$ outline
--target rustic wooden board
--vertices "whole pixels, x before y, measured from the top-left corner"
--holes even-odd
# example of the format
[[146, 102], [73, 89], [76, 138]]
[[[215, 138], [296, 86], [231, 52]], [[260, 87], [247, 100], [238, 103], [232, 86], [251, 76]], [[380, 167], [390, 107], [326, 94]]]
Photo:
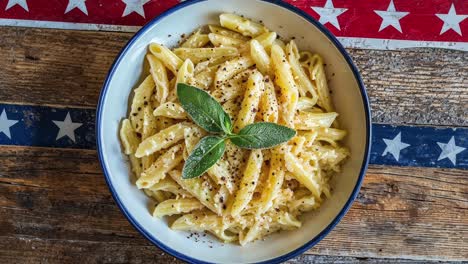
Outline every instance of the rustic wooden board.
[[[25, 104], [58, 105], [81, 107], [95, 107], [102, 83], [113, 60], [132, 34], [112, 32], [66, 31], [49, 29], [14, 28], [2, 27], [0, 31], [0, 51], [3, 57], [0, 61], [0, 102]], [[373, 121], [394, 124], [439, 125], [462, 126], [468, 125], [468, 53], [462, 51], [429, 49], [411, 49], [398, 51], [356, 50], [349, 50], [362, 74], [370, 95], [373, 112]]]
[[[122, 263], [150, 263], [179, 264], [183, 262], [173, 257], [150, 245], [128, 246], [124, 244], [116, 243], [98, 243], [90, 241], [78, 241], [56, 240], [34, 239], [24, 237], [20, 239], [12, 238], [4, 239], [4, 244], [0, 250], [0, 254], [5, 263], [26, 264], [39, 263], [58, 264], [67, 263], [71, 264], [76, 263], [84, 263], [88, 264], [97, 263], [109, 263], [113, 264]], [[328, 263], [341, 264], [381, 264], [394, 263], [405, 264], [409, 263], [414, 264], [428, 264], [437, 263], [442, 264], [448, 262], [430, 261], [426, 260], [422, 261], [402, 259], [379, 259], [371, 258], [339, 257], [315, 255], [303, 255], [287, 262], [290, 264], [324, 264]], [[449, 262], [452, 264], [456, 264], [458, 262]]]
[[[0, 255], [7, 259], [12, 258], [15, 252], [23, 252], [22, 262], [30, 263], [39, 258], [59, 262], [75, 258], [80, 254], [88, 255], [90, 261], [120, 263], [130, 261], [141, 262], [146, 259], [155, 259], [171, 263], [172, 259], [166, 257], [133, 229], [117, 208], [107, 188], [98, 163], [95, 151], [2, 146], [0, 153]], [[338, 256], [344, 262], [355, 262], [363, 258], [391, 258], [415, 260], [468, 260], [467, 238], [468, 234], [468, 221], [466, 215], [468, 208], [467, 171], [430, 168], [390, 167], [371, 166], [365, 180], [361, 194], [350, 211], [330, 235], [309, 252], [318, 255]], [[369, 263], [377, 263], [381, 260], [370, 260]], [[315, 262], [314, 258], [307, 261]]]
[[[56, 240], [34, 239], [24, 237], [20, 239], [12, 238], [5, 239], [4, 247], [0, 248], [0, 254], [6, 263], [25, 264], [39, 263], [58, 264], [67, 263], [71, 264], [76, 263], [110, 263], [114, 264], [121, 263], [150, 263], [179, 264], [183, 262], [173, 257], [150, 245], [128, 246], [124, 244], [116, 243], [98, 243], [90, 241], [78, 241]], [[431, 261], [422, 261], [402, 259], [385, 259], [346, 257], [340, 257], [316, 255], [303, 255], [287, 262], [290, 264], [324, 264], [328, 263], [341, 264], [381, 264], [394, 263], [405, 264], [409, 263], [414, 264], [428, 264], [437, 263], [441, 264], [449, 262]], [[450, 262], [452, 264], [461, 263], [463, 262]]]
[[339, 225], [316, 247], [311, 252], [324, 254], [378, 257], [399, 257], [411, 259], [429, 259], [440, 260], [449, 259], [468, 260], [468, 247], [467, 249], [468, 227], [467, 213], [468, 207], [468, 176], [467, 171], [427, 168], [370, 166], [359, 196], [352, 208]]

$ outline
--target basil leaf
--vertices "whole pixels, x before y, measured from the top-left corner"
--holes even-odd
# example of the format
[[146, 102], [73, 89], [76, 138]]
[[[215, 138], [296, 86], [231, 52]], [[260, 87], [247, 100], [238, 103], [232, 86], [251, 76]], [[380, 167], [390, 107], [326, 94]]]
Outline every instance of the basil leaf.
[[179, 83], [177, 86], [177, 96], [183, 108], [197, 125], [209, 132], [218, 133], [225, 133], [230, 134], [232, 130], [232, 123], [229, 116], [218, 102], [206, 92], [190, 85]]
[[272, 147], [288, 141], [296, 135], [296, 131], [290, 128], [273, 123], [263, 122], [251, 124], [245, 127], [236, 135], [230, 136], [231, 142], [238, 146], [238, 147], [250, 149], [263, 149]]
[[182, 179], [189, 179], [199, 177], [215, 164], [222, 156], [225, 150], [225, 139], [217, 136], [207, 136], [200, 140], [200, 141], [196, 146], [185, 162], [182, 173]]

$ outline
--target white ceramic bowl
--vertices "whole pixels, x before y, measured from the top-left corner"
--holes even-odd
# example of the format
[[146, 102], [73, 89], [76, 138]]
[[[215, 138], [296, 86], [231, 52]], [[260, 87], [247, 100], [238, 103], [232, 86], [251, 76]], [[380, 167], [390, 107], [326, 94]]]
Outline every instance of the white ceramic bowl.
[[[365, 89], [358, 72], [345, 50], [331, 33], [321, 25], [303, 12], [281, 1], [243, 0], [199, 0], [184, 2], [154, 19], [144, 27], [132, 38], [119, 55], [113, 65], [105, 82], [100, 98], [97, 113], [97, 144], [99, 156], [106, 180], [113, 196], [123, 213], [139, 232], [156, 245], [171, 254], [183, 260], [194, 263], [279, 263], [302, 253], [323, 239], [347, 212], [358, 193], [368, 162], [371, 132], [369, 105]], [[141, 81], [145, 73], [144, 58], [149, 43], [156, 42], [169, 46], [176, 45], [180, 35], [190, 33], [199, 26], [218, 22], [218, 15], [223, 12], [234, 12], [258, 20], [262, 20], [265, 25], [287, 39], [294, 37], [300, 49], [319, 53], [324, 57], [329, 83], [342, 127], [348, 131], [349, 135], [344, 143], [351, 151], [351, 157], [344, 166], [342, 173], [335, 176], [332, 182], [333, 194], [318, 211], [305, 214], [303, 226], [295, 231], [281, 232], [268, 237], [263, 241], [254, 242], [244, 247], [228, 244], [223, 245], [214, 238], [206, 236], [197, 242], [187, 238], [187, 233], [171, 230], [165, 220], [156, 219], [151, 216], [150, 200], [133, 184], [127, 160], [121, 149], [118, 134], [120, 121], [127, 116], [129, 97], [132, 93], [132, 89]]]

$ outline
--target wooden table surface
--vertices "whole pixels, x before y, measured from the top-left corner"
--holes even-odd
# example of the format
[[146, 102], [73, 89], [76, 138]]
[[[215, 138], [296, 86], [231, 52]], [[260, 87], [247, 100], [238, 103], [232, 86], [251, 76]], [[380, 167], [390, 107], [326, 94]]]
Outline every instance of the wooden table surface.
[[[63, 145], [7, 143], [15, 137], [14, 130], [42, 120], [32, 112], [51, 111], [85, 111], [90, 119], [79, 122], [92, 124], [100, 89], [110, 65], [120, 50], [133, 34], [129, 33], [7, 27], [0, 27], [0, 112], [5, 109], [8, 118], [20, 121], [10, 128], [12, 138], [0, 133], [0, 229], [0, 263], [181, 263], [154, 246], [137, 232], [119, 211], [107, 187], [98, 162], [94, 143], [82, 144], [79, 148]], [[290, 263], [431, 263], [468, 261], [468, 195], [467, 150], [459, 151], [455, 166], [447, 157], [440, 165], [399, 164], [380, 161], [393, 159], [390, 153], [382, 154], [384, 147], [376, 150], [359, 196], [346, 216], [326, 238], [305, 254], [290, 261]], [[467, 148], [468, 104], [468, 53], [463, 51], [427, 48], [388, 51], [382, 50], [348, 49], [363, 76], [370, 97], [373, 123], [390, 125], [393, 130], [417, 128], [421, 126], [446, 136], [441, 142], [448, 143], [451, 137], [442, 127], [458, 133], [457, 146]], [[375, 147], [384, 144], [383, 138], [374, 138]], [[93, 135], [82, 142], [94, 142]], [[393, 140], [396, 133], [386, 137]], [[57, 120], [65, 120], [63, 115]]]

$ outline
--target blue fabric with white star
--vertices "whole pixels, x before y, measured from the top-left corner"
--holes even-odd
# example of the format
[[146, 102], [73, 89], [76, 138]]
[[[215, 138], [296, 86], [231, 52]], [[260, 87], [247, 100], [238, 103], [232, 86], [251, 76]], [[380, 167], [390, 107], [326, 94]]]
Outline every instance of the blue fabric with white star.
[[[374, 124], [370, 160], [370, 164], [421, 167], [455, 168], [468, 169], [468, 128], [437, 128], [431, 127], [397, 126], [378, 124]], [[63, 148], [95, 149], [95, 119], [96, 113], [94, 109], [65, 108], [0, 104], [0, 145], [12, 145]]]
[[[8, 120], [19, 121], [9, 127], [11, 138], [9, 138], [3, 130], [2, 122], [6, 123], [3, 118], [0, 118], [0, 145], [15, 145], [44, 147], [67, 148], [92, 149], [96, 149], [95, 134], [95, 109], [57, 108], [38, 106], [10, 105], [0, 104], [0, 114], [5, 112]], [[58, 138], [56, 137], [63, 134], [67, 131], [60, 132], [60, 128], [54, 121], [58, 123], [65, 121], [68, 113], [73, 124], [81, 123], [81, 125], [75, 125], [74, 134], [74, 141], [71, 135], [65, 135]]]
[[[420, 167], [430, 167], [459, 168], [468, 169], [468, 129], [464, 128], [440, 128], [426, 127], [404, 126], [397, 126], [374, 124], [373, 129], [372, 147], [371, 152], [370, 163], [375, 164]], [[444, 148], [452, 139], [457, 147], [453, 152], [456, 158], [453, 163], [449, 157], [444, 158]], [[392, 141], [401, 148], [398, 161], [388, 150], [388, 144], [384, 140], [385, 138], [387, 142]], [[399, 144], [397, 136], [401, 135], [401, 144]], [[403, 145], [408, 144], [409, 146]]]

